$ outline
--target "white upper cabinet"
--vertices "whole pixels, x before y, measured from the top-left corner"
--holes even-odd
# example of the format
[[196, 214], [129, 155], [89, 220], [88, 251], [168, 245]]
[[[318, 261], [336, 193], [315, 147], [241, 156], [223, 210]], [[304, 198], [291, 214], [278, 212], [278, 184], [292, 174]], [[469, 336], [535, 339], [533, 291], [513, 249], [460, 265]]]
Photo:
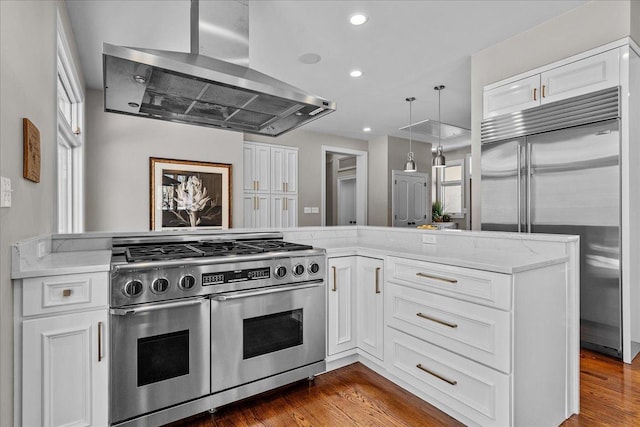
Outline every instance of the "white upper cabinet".
[[526, 109], [538, 106], [540, 102], [539, 88], [540, 84], [540, 75], [536, 75], [531, 77], [526, 78], [488, 90], [485, 90], [483, 100], [483, 118], [488, 118], [516, 111], [520, 111]]
[[297, 193], [298, 158], [298, 153], [297, 149], [292, 149], [281, 147], [271, 147], [271, 191], [274, 193]]
[[544, 104], [561, 100], [620, 85], [620, 49], [614, 49], [572, 62], [505, 84], [492, 85], [484, 90], [483, 99], [483, 119], [489, 118], [523, 110]]
[[244, 188], [244, 192], [269, 192], [270, 184], [269, 180], [270, 176], [270, 147], [258, 144], [244, 144], [244, 168], [243, 172]]
[[619, 50], [615, 49], [545, 72], [541, 74], [541, 104], [548, 103], [588, 93], [615, 86], [619, 84]]

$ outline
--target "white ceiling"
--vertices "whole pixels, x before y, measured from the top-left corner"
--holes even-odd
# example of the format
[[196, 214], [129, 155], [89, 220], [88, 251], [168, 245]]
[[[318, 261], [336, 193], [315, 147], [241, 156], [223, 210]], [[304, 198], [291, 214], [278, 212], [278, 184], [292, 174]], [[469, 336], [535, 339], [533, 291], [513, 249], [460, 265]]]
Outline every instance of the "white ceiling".
[[[442, 122], [470, 129], [470, 55], [582, 4], [585, 0], [471, 1], [250, 1], [250, 66], [302, 89], [337, 102], [337, 111], [304, 127], [309, 130], [366, 140], [378, 135], [408, 136], [408, 132], [398, 130], [409, 123], [409, 107], [405, 97], [414, 96], [413, 122], [438, 118], [437, 92], [432, 89], [437, 84], [447, 85], [442, 94]], [[102, 89], [102, 43], [166, 50], [190, 51], [190, 0], [170, 1], [66, 0], [87, 86]], [[323, 58], [318, 64], [306, 65], [298, 61], [299, 55], [310, 52], [318, 54]], [[358, 27], [349, 24], [349, 18], [354, 12], [368, 15], [368, 22]], [[348, 73], [354, 69], [363, 70], [363, 77], [351, 78]], [[413, 138], [432, 142], [434, 137], [417, 135]], [[364, 126], [372, 127], [370, 134], [362, 131]], [[454, 148], [452, 143], [443, 142], [444, 147]]]

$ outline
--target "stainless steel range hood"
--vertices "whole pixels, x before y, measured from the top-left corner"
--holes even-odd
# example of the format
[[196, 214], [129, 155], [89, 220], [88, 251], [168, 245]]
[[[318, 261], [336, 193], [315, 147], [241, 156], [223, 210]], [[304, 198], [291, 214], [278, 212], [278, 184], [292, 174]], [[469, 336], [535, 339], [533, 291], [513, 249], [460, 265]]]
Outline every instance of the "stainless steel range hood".
[[[337, 108], [335, 103], [311, 94], [240, 64], [248, 64], [248, 6], [246, 2], [200, 2], [193, 0], [191, 8], [191, 53], [186, 53], [116, 46], [103, 43], [103, 66], [105, 111], [150, 118], [272, 136], [277, 136], [332, 112]], [[234, 57], [234, 63], [207, 56]]]

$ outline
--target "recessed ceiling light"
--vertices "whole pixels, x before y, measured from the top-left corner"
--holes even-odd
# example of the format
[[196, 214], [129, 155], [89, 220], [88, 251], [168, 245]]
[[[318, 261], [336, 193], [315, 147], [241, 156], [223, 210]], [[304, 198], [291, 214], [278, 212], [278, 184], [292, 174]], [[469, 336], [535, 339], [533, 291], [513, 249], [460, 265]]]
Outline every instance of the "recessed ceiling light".
[[298, 59], [301, 63], [310, 65], [313, 64], [320, 62], [321, 58], [321, 56], [317, 54], [313, 53], [306, 53], [301, 55], [300, 55]]
[[356, 26], [364, 24], [367, 20], [367, 17], [364, 15], [360, 14], [356, 14], [356, 15], [351, 16], [350, 20], [351, 24]]
[[359, 77], [363, 75], [362, 71], [358, 70], [354, 70], [350, 72], [350, 76], [353, 77]]
[[371, 130], [371, 128], [369, 127], [365, 127], [361, 130], [363, 130], [363, 132], [370, 132]]

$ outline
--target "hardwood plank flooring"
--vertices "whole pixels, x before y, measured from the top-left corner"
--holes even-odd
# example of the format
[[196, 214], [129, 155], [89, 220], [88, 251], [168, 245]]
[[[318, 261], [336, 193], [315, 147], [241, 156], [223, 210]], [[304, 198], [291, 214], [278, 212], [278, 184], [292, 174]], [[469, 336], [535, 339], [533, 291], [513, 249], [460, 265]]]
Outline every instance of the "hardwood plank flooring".
[[[221, 408], [213, 416], [203, 414], [171, 424], [170, 427], [278, 427], [360, 426], [383, 427], [428, 426], [461, 426], [462, 424], [362, 365], [357, 363], [319, 376], [312, 383], [301, 382]], [[623, 427], [640, 425], [640, 357], [630, 366], [615, 359], [583, 349], [581, 353], [581, 413], [565, 421], [561, 427], [585, 427], [598, 426]]]

